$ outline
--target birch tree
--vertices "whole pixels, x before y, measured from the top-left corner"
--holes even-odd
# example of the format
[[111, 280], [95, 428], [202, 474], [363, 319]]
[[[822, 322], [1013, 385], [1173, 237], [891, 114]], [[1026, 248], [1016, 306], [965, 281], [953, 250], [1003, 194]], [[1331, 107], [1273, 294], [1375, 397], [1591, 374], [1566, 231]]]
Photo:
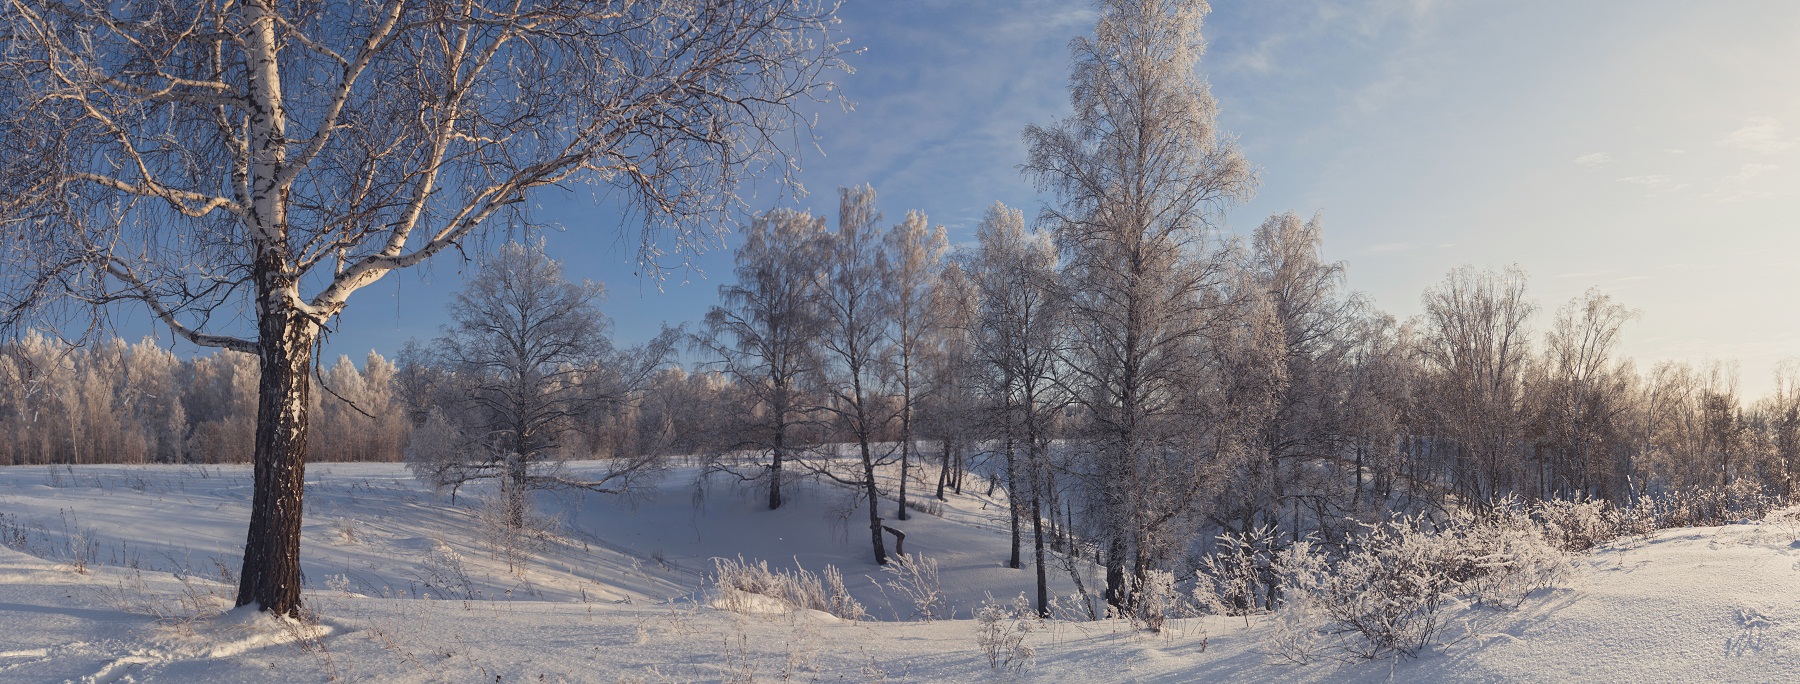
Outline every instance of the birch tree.
[[1626, 429], [1624, 413], [1629, 409], [1632, 369], [1614, 358], [1622, 328], [1635, 314], [1595, 288], [1558, 309], [1554, 322], [1546, 334], [1544, 356], [1533, 378], [1533, 425], [1538, 436], [1538, 496], [1544, 498], [1575, 498], [1598, 497], [1620, 501], [1625, 493], [1627, 454], [1622, 443]]
[[1256, 354], [1267, 360], [1250, 372], [1271, 378], [1265, 385], [1274, 393], [1272, 410], [1257, 413], [1255, 444], [1242, 465], [1238, 482], [1223, 498], [1237, 519], [1234, 529], [1241, 532], [1268, 525], [1290, 532], [1297, 538], [1302, 532], [1301, 498], [1309, 500], [1318, 520], [1343, 517], [1340, 512], [1320, 510], [1334, 502], [1324, 492], [1337, 486], [1335, 458], [1349, 437], [1343, 409], [1348, 375], [1344, 366], [1351, 349], [1354, 300], [1340, 291], [1344, 268], [1341, 262], [1325, 262], [1321, 256], [1322, 222], [1318, 216], [1304, 222], [1292, 212], [1270, 216], [1254, 231], [1248, 268], [1249, 286], [1266, 307], [1275, 336], [1257, 340], [1266, 347]]
[[707, 239], [711, 222], [740, 206], [732, 192], [738, 178], [768, 167], [783, 176], [792, 169], [785, 132], [803, 121], [797, 107], [831, 90], [825, 75], [841, 66], [839, 46], [825, 36], [835, 8], [806, 0], [519, 0], [499, 5], [441, 0], [353, 0], [336, 4], [282, 0], [147, 0], [140, 2], [5, 0], [0, 90], [0, 222], [7, 265], [0, 288], [0, 320], [15, 325], [34, 314], [121, 302], [141, 307], [188, 342], [257, 354], [261, 366], [252, 511], [237, 602], [291, 615], [300, 609], [299, 547], [310, 369], [317, 340], [358, 290], [449, 250], [480, 246], [483, 226], [530, 221], [524, 209], [537, 188], [587, 183], [610, 190], [640, 222], [639, 244], [646, 262]]
[[921, 404], [921, 428], [926, 436], [937, 441], [940, 453], [939, 472], [935, 495], [938, 500], [945, 501], [947, 488], [961, 494], [967, 455], [980, 436], [980, 413], [982, 409], [978, 379], [983, 368], [976, 351], [976, 321], [979, 314], [979, 289], [963, 265], [967, 260], [961, 255], [946, 264], [931, 295], [930, 314], [936, 323], [927, 339], [923, 363], [928, 390]]
[[[1050, 449], [1054, 416], [1066, 402], [1057, 374], [1065, 302], [1056, 281], [1057, 251], [1049, 233], [1026, 230], [1022, 212], [997, 203], [991, 206], [977, 230], [976, 281], [981, 305], [977, 325], [977, 353], [986, 368], [1004, 445], [1012, 540], [1009, 567], [1020, 568], [1021, 517], [1031, 520], [1037, 578], [1037, 606], [1040, 613], [1046, 612], [1047, 588], [1043, 522], [1046, 496], [1050, 486]], [[1016, 452], [1023, 450], [1023, 473]]]
[[1525, 274], [1515, 267], [1500, 273], [1465, 267], [1451, 271], [1443, 282], [1422, 297], [1428, 326], [1422, 355], [1436, 377], [1441, 431], [1453, 450], [1452, 481], [1465, 500], [1481, 507], [1518, 485], [1517, 446], [1522, 443], [1523, 375], [1530, 353], [1527, 323], [1535, 305], [1526, 297]]
[[[655, 454], [613, 454], [602, 473], [576, 478], [557, 466], [574, 445], [572, 439], [599, 414], [620, 407], [663, 364], [675, 339], [670, 333], [639, 350], [614, 350], [608, 330], [610, 326], [596, 306], [604, 288], [589, 281], [574, 284], [563, 277], [560, 264], [543, 253], [541, 245], [507, 244], [482, 260], [479, 270], [449, 305], [452, 321], [436, 344], [436, 355], [449, 377], [450, 392], [439, 394], [454, 434], [463, 436], [468, 443], [449, 452], [463, 461], [450, 468], [441, 467], [442, 455], [416, 452], [415, 462], [429, 464], [425, 471], [439, 474], [432, 484], [443, 486], [480, 478], [500, 479], [507, 528], [522, 528], [531, 490], [574, 486], [604, 493], [621, 493], [656, 464]], [[454, 474], [458, 481], [446, 481], [444, 474]]]
[[1796, 486], [1796, 478], [1800, 476], [1800, 359], [1789, 357], [1779, 362], [1774, 373], [1775, 389], [1765, 401], [1765, 410], [1769, 418], [1775, 457], [1778, 461], [1781, 476], [1779, 490], [1784, 497], [1794, 498]]
[[773, 510], [781, 507], [784, 467], [794, 459], [797, 428], [813, 421], [805, 390], [820, 370], [821, 359], [816, 347], [824, 324], [818, 289], [827, 231], [823, 217], [778, 208], [754, 219], [747, 228], [745, 242], [735, 251], [735, 283], [719, 286], [720, 303], [709, 310], [694, 344], [716, 360], [713, 364], [750, 400], [734, 423], [738, 438], [724, 442], [727, 450], [753, 449], [768, 455], [761, 476], [767, 477], [768, 507]]
[[1202, 350], [1211, 313], [1204, 297], [1222, 278], [1222, 263], [1205, 242], [1227, 205], [1250, 195], [1254, 177], [1235, 144], [1216, 128], [1216, 103], [1195, 71], [1204, 46], [1199, 31], [1208, 4], [1197, 0], [1102, 0], [1093, 36], [1072, 40], [1071, 116], [1046, 126], [1029, 126], [1023, 134], [1031, 152], [1023, 171], [1055, 199], [1040, 215], [1054, 230], [1070, 286], [1076, 396], [1090, 417], [1100, 499], [1097, 514], [1107, 551], [1107, 600], [1124, 607], [1129, 593], [1125, 576], [1128, 561], [1139, 578], [1151, 568], [1159, 527], [1182, 509], [1152, 511], [1143, 493], [1152, 489], [1147, 479], [1192, 472], [1178, 440], [1185, 433], [1179, 410], [1189, 389], [1190, 362]]
[[896, 416], [882, 399], [886, 394], [884, 361], [890, 342], [891, 311], [884, 290], [888, 262], [880, 244], [880, 215], [875, 208], [875, 190], [866, 185], [840, 189], [838, 228], [825, 242], [824, 275], [817, 283], [823, 324], [819, 343], [829, 361], [822, 375], [825, 391], [824, 408], [854, 440], [859, 471], [850, 477], [842, 475], [832, 468], [836, 449], [813, 470], [845, 484], [861, 488], [869, 506], [869, 527], [875, 563], [887, 564], [876, 467], [886, 465], [892, 453], [876, 444], [879, 435]]
[[892, 367], [900, 392], [900, 480], [897, 491], [896, 519], [905, 521], [909, 516], [906, 506], [910, 467], [917, 449], [915, 438], [915, 414], [922, 387], [921, 363], [927, 341], [940, 323], [931, 313], [931, 293], [935, 288], [948, 248], [947, 233], [942, 225], [932, 230], [924, 213], [908, 211], [904, 220], [890, 229], [883, 239], [888, 265], [887, 297], [893, 324]]

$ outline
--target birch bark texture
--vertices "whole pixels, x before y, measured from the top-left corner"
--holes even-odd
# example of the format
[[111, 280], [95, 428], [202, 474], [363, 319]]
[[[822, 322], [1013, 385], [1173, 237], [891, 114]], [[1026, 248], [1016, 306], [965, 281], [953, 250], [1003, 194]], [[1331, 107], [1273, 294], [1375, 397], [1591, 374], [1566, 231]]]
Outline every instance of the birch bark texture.
[[257, 354], [261, 371], [255, 451], [255, 492], [238, 603], [285, 615], [300, 610], [299, 544], [309, 382], [318, 337], [360, 288], [447, 251], [479, 248], [484, 226], [530, 224], [527, 201], [537, 188], [585, 184], [609, 190], [636, 229], [640, 258], [651, 271], [714, 238], [713, 227], [742, 207], [733, 189], [750, 173], [792, 179], [792, 148], [811, 138], [799, 107], [836, 96], [829, 75], [844, 68], [841, 46], [829, 37], [836, 5], [808, 0], [350, 0], [333, 4], [294, 0], [0, 0], [0, 327], [105, 325], [115, 302], [144, 308], [182, 340]]

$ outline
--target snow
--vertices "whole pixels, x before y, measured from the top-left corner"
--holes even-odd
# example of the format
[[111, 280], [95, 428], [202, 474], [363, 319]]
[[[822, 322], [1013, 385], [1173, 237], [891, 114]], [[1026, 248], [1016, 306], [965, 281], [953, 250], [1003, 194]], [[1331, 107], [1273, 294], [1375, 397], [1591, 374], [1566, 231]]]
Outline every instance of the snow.
[[[941, 512], [895, 523], [889, 501], [882, 516], [907, 532], [907, 551], [935, 558], [956, 619], [918, 623], [869, 558], [866, 509], [847, 505], [850, 491], [821, 483], [796, 483], [782, 511], [764, 511], [761, 496], [722, 481], [696, 487], [691, 469], [676, 469], [646, 497], [631, 501], [597, 495], [540, 495], [540, 512], [562, 523], [543, 536], [522, 569], [512, 570], [489, 546], [477, 493], [465, 489], [455, 506], [392, 464], [316, 464], [309, 467], [304, 563], [312, 621], [300, 624], [229, 606], [249, 499], [249, 469], [241, 467], [105, 466], [0, 469], [0, 682], [353, 681], [1093, 681], [1790, 681], [1800, 668], [1800, 507], [1739, 525], [1673, 530], [1606, 545], [1580, 560], [1571, 585], [1535, 594], [1515, 611], [1459, 606], [1454, 641], [1415, 659], [1289, 663], [1266, 651], [1272, 620], [1213, 617], [1174, 621], [1159, 635], [1132, 630], [1126, 623], [1052, 621], [1024, 636], [1035, 655], [1020, 667], [997, 672], [977, 643], [974, 609], [986, 595], [1003, 601], [1032, 588], [1032, 568], [1008, 569], [1004, 503], [973, 495], [952, 497]], [[816, 571], [835, 564], [871, 618], [855, 622], [760, 601], [744, 613], [717, 610], [699, 584], [713, 557], [738, 557]], [[1067, 571], [1051, 567], [1057, 593], [1071, 591]]]

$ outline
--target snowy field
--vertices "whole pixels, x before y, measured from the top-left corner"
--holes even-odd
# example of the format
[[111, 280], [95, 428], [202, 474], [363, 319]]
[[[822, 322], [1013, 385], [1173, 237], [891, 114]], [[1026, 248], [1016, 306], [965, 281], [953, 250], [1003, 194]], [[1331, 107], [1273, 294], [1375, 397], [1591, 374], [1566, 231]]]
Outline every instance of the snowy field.
[[[1533, 595], [1516, 611], [1458, 607], [1448, 645], [1415, 659], [1292, 663], [1269, 653], [1267, 617], [1178, 620], [1156, 635], [1114, 621], [1029, 623], [1013, 662], [994, 662], [978, 644], [977, 607], [986, 596], [1008, 599], [1032, 588], [1032, 567], [1008, 570], [1004, 506], [971, 493], [900, 524], [884, 502], [883, 517], [907, 532], [906, 551], [935, 559], [952, 618], [919, 622], [903, 593], [869, 559], [866, 513], [842, 487], [797, 483], [781, 511], [764, 511], [761, 496], [720, 481], [696, 486], [692, 471], [676, 469], [646, 496], [630, 501], [598, 495], [539, 495], [544, 532], [531, 540], [529, 558], [511, 565], [496, 550], [481, 491], [465, 490], [455, 504], [421, 486], [398, 464], [320, 464], [310, 467], [303, 553], [314, 625], [298, 625], [229, 610], [250, 495], [248, 467], [17, 467], [0, 469], [0, 682], [342, 681], [421, 682], [956, 681], [1791, 681], [1800, 668], [1800, 508], [1736, 526], [1671, 530], [1606, 546], [1581, 561], [1570, 586]], [[742, 557], [781, 567], [836, 568], [869, 617], [852, 623], [815, 611], [725, 611], [701, 585], [714, 557]], [[1058, 562], [1050, 573], [1057, 594], [1073, 591], [1068, 571]]]

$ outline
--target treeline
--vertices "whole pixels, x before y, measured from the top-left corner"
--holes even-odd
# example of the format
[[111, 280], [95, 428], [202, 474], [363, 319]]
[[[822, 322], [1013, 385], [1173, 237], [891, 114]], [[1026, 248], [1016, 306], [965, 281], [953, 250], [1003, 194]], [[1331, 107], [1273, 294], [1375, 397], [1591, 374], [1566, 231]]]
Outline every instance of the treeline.
[[[119, 463], [248, 463], [253, 449], [258, 368], [255, 356], [226, 351], [183, 359], [148, 337], [134, 346], [115, 338], [76, 348], [36, 334], [0, 347], [0, 457], [0, 465]], [[315, 375], [309, 459], [317, 461], [398, 461], [410, 427], [395, 393], [395, 366], [372, 351], [360, 370], [346, 357]]]
[[[114, 337], [74, 348], [54, 339], [34, 334], [0, 346], [0, 460], [2, 465], [181, 463], [248, 463], [255, 429], [258, 365], [254, 355], [223, 351], [183, 358], [148, 337], [133, 345]], [[425, 424], [433, 410], [450, 411], [452, 391], [425, 345], [414, 345], [395, 362], [371, 350], [360, 367], [345, 355], [312, 378], [308, 461], [402, 461], [414, 429]], [[609, 458], [628, 454], [692, 452], [701, 448], [696, 436], [677, 432], [692, 419], [673, 418], [674, 412], [693, 414], [697, 397], [717, 393], [707, 386], [720, 381], [716, 375], [691, 375], [679, 368], [658, 366], [637, 382], [644, 388], [579, 416], [562, 451], [565, 458]]]
[[[397, 365], [372, 352], [360, 368], [345, 357], [314, 377], [312, 459], [398, 461], [420, 426], [437, 441], [415, 443], [412, 461], [461, 468], [464, 476], [537, 457], [612, 459], [648, 472], [656, 457], [697, 454], [765, 489], [774, 508], [785, 480], [814, 474], [857, 487], [872, 501], [945, 496], [966, 486], [971, 471], [1015, 502], [1013, 564], [1038, 548], [1097, 551], [1123, 588], [1135, 572], [1182, 563], [1218, 534], [1272, 530], [1280, 538], [1344, 539], [1360, 523], [1395, 513], [1484, 507], [1497, 500], [1602, 500], [1624, 506], [1673, 493], [1708, 491], [1722, 497], [1792, 498], [1800, 457], [1800, 364], [1782, 363], [1768, 397], [1742, 397], [1731, 364], [1664, 362], [1642, 369], [1617, 352], [1633, 312], [1593, 290], [1539, 318], [1523, 272], [1456, 269], [1423, 295], [1424, 314], [1401, 322], [1343, 287], [1344, 265], [1320, 258], [1321, 222], [1273, 215], [1244, 241], [1213, 235], [1168, 262], [1142, 313], [1129, 310], [1130, 290], [1051, 231], [1029, 229], [1021, 212], [995, 204], [977, 229], [974, 244], [956, 250], [918, 211], [884, 226], [870, 187], [842, 190], [837, 220], [779, 209], [746, 225], [734, 279], [689, 340], [693, 372], [663, 364], [668, 349], [614, 351], [596, 311], [560, 353], [473, 384], [483, 347], [455, 333], [403, 352]], [[257, 372], [255, 357], [229, 352], [183, 359], [147, 339], [133, 346], [117, 339], [74, 348], [34, 335], [0, 348], [0, 464], [244, 462], [252, 450]], [[503, 394], [524, 376], [543, 386], [510, 413], [470, 401]], [[537, 289], [570, 288], [540, 251], [508, 248], [502, 256], [549, 271]], [[891, 515], [870, 507], [871, 542], [885, 556], [883, 536], [908, 509], [896, 501]], [[541, 426], [507, 432], [509, 415], [550, 415]], [[490, 306], [452, 312], [473, 330], [484, 315], [508, 309]], [[526, 434], [539, 442], [506, 444], [499, 435]]]

